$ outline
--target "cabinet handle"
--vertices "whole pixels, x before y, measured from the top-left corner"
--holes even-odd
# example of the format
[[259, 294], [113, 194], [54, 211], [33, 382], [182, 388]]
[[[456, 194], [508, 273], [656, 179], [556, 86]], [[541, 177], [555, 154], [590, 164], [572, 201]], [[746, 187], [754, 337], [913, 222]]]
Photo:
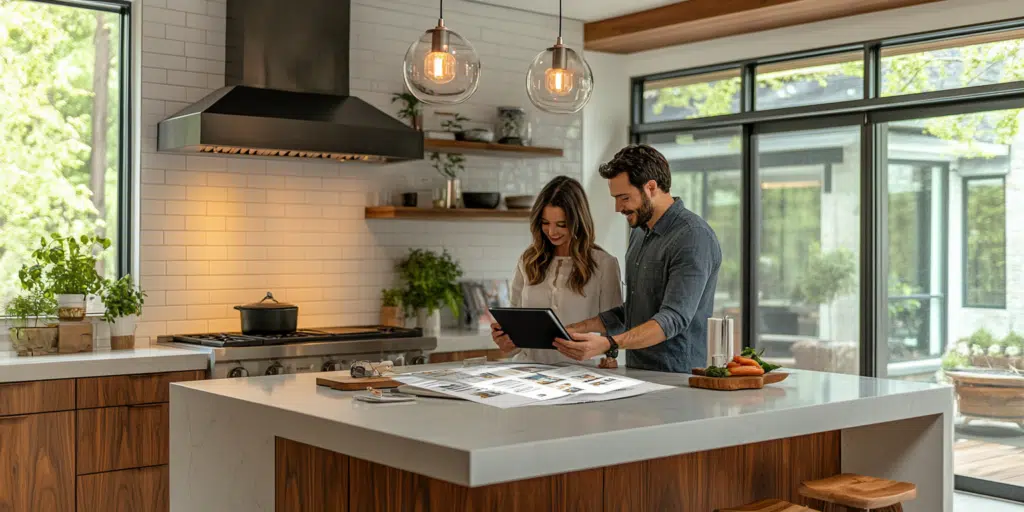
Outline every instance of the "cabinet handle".
[[164, 405], [167, 403], [150, 403], [148, 404], [135, 404], [129, 405], [126, 407], [135, 409], [146, 408], [159, 407]]
[[0, 422], [11, 421], [21, 421], [27, 419], [30, 415], [14, 415], [12, 416], [0, 416]]

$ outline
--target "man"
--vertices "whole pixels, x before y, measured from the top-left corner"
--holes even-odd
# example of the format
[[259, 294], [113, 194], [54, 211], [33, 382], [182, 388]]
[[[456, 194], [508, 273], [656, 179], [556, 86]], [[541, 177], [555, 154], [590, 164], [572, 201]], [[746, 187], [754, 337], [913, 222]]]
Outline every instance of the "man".
[[599, 172], [608, 182], [610, 192], [616, 202], [616, 211], [625, 215], [632, 230], [626, 260], [626, 289], [625, 303], [588, 320], [567, 326], [574, 340], [556, 340], [556, 348], [567, 357], [582, 361], [603, 354], [615, 359], [618, 349], [627, 349], [627, 367], [659, 371], [688, 373], [692, 368], [705, 366], [707, 320], [711, 314], [721, 259], [721, 249], [715, 233], [703, 219], [685, 208], [682, 201], [670, 195], [671, 176], [667, 159], [655, 149], [646, 145], [631, 145], [619, 151], [611, 161], [601, 166]]

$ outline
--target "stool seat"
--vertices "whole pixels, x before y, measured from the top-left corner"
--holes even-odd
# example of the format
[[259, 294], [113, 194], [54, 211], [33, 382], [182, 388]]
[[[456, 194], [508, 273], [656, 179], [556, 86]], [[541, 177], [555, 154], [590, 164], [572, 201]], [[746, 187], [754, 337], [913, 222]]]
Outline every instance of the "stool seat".
[[835, 476], [817, 480], [803, 482], [799, 490], [800, 495], [830, 503], [861, 509], [872, 510], [897, 505], [916, 498], [916, 486], [911, 483], [853, 474], [841, 474]]
[[718, 512], [819, 512], [804, 506], [777, 499], [768, 499], [742, 506], [718, 509]]

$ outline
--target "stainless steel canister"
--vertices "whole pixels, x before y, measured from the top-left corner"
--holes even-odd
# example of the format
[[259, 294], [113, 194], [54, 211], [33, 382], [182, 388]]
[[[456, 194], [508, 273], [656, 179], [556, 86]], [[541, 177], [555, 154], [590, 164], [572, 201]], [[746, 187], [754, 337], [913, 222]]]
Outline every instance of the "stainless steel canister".
[[707, 341], [707, 366], [724, 366], [735, 356], [734, 329], [734, 319], [730, 317], [720, 318], [712, 317], [708, 319]]

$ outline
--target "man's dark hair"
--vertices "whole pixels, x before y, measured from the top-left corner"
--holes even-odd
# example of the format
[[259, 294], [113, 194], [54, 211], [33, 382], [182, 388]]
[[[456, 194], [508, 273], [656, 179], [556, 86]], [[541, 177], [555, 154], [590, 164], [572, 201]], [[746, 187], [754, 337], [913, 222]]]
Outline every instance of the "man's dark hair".
[[671, 172], [666, 158], [657, 150], [646, 144], [628, 145], [620, 151], [610, 161], [600, 166], [599, 173], [604, 179], [611, 179], [623, 173], [627, 174], [631, 185], [637, 188], [642, 188], [647, 182], [654, 180], [659, 188], [664, 192], [669, 193], [671, 186]]

